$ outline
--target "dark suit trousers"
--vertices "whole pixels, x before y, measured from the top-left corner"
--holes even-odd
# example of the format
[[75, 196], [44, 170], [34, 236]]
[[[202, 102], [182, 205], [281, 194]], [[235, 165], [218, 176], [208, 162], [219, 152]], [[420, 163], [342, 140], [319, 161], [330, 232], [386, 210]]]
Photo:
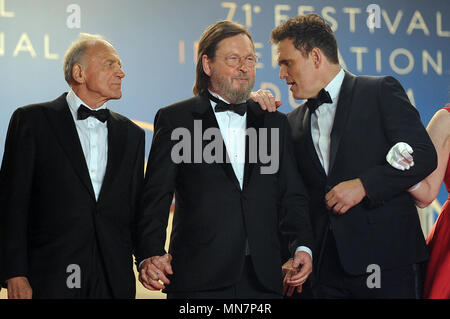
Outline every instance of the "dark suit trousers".
[[[98, 246], [95, 239], [91, 247], [87, 247], [85, 248], [91, 250], [91, 257], [88, 265], [80, 268], [81, 282], [79, 287], [69, 288], [64, 284], [64, 290], [55, 289], [53, 284], [44, 283], [37, 286], [33, 286], [33, 299], [103, 299], [109, 299], [113, 298], [110, 286], [107, 279], [105, 270]], [[66, 276], [70, 276], [69, 272]]]
[[381, 298], [394, 299], [398, 298], [417, 299], [421, 298], [423, 287], [423, 277], [421, 265], [417, 264], [408, 265], [392, 269], [388, 269], [384, 270], [380, 268], [378, 284], [374, 285], [375, 281], [373, 280], [375, 272], [372, 270], [366, 274], [360, 275], [349, 275], [343, 268], [340, 262], [335, 240], [331, 228], [327, 234], [319, 271], [318, 282], [315, 288], [316, 297], [323, 299], [364, 299]]
[[86, 282], [84, 290], [82, 286], [82, 294], [81, 298], [94, 299], [109, 299], [113, 298], [106, 274], [105, 268], [103, 264], [103, 260], [100, 255], [100, 251], [96, 242], [96, 240], [92, 248], [91, 268], [87, 274]]
[[205, 291], [183, 292], [167, 293], [167, 299], [280, 299], [282, 296], [264, 288], [259, 281], [256, 276], [250, 256], [246, 256], [244, 265], [240, 280], [234, 285], [220, 289]]

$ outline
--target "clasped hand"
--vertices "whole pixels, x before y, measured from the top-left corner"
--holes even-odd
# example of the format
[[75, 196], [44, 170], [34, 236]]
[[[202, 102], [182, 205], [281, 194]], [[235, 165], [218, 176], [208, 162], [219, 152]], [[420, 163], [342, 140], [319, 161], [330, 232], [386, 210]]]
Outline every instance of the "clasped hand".
[[297, 251], [293, 259], [289, 259], [282, 267], [284, 277], [283, 282], [283, 294], [291, 297], [296, 288], [298, 293], [302, 293], [302, 287], [311, 273], [313, 268], [311, 256], [307, 252], [303, 251]]
[[139, 272], [139, 280], [145, 288], [153, 291], [158, 290], [164, 289], [166, 284], [167, 285], [171, 283], [167, 276], [174, 274], [171, 265], [172, 257], [169, 253], [161, 256], [154, 256], [147, 259], [141, 264]]

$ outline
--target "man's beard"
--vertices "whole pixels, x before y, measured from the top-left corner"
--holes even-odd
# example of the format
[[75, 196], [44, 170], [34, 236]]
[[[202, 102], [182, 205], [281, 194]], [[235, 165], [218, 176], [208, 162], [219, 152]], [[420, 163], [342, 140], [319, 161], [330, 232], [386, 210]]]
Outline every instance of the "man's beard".
[[241, 73], [233, 77], [232, 80], [235, 78], [244, 78], [248, 79], [247, 85], [241, 85], [238, 89], [234, 89], [231, 82], [226, 78], [212, 72], [210, 79], [213, 89], [222, 97], [229, 100], [233, 103], [239, 103], [244, 102], [250, 98], [250, 93], [253, 88], [254, 84], [254, 79], [251, 79], [249, 75], [244, 73]]

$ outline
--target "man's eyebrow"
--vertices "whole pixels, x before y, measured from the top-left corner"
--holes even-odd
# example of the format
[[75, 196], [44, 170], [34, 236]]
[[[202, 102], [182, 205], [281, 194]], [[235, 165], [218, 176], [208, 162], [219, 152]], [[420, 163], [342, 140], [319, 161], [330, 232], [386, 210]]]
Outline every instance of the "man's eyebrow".
[[119, 63], [117, 64], [122, 65], [122, 61], [119, 59], [113, 58], [110, 58], [106, 59], [106, 62], [109, 63], [111, 62], [112, 63]]

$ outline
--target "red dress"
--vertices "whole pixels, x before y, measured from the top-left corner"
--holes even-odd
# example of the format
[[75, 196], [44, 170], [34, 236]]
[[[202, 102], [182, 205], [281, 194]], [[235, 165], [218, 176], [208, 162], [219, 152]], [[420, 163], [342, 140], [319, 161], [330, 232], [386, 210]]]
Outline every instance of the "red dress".
[[[430, 259], [427, 268], [424, 290], [424, 297], [431, 299], [450, 299], [450, 194], [449, 197], [443, 206], [440, 214], [429, 234], [426, 241], [430, 252]], [[444, 179], [447, 191], [450, 193], [450, 158], [449, 159]], [[445, 107], [446, 110], [450, 112], [450, 107]]]

